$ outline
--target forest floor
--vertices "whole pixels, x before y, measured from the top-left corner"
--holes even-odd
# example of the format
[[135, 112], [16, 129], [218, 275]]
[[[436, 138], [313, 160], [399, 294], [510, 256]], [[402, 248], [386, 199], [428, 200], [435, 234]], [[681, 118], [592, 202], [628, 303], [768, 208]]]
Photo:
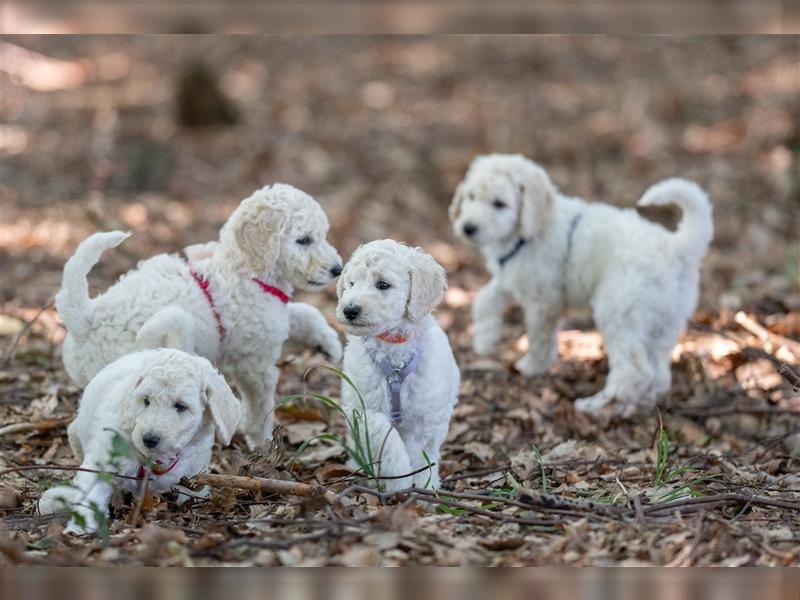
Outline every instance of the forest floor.
[[[68, 565], [800, 565], [800, 293], [798, 289], [798, 158], [796, 40], [760, 39], [484, 38], [355, 39], [181, 38], [20, 38], [1, 44], [27, 66], [15, 75], [3, 64], [2, 291], [0, 307], [0, 563]], [[318, 196], [331, 219], [331, 239], [345, 258], [363, 241], [387, 236], [424, 246], [449, 270], [450, 288], [436, 315], [447, 332], [462, 371], [462, 389], [440, 465], [444, 485], [437, 495], [419, 490], [383, 497], [356, 485], [339, 444], [314, 436], [346, 433], [339, 414], [309, 399], [278, 408], [274, 445], [252, 454], [238, 436], [229, 448], [215, 450], [210, 472], [315, 484], [335, 493], [324, 498], [215, 487], [212, 497], [178, 507], [173, 497], [114, 496], [108, 536], [65, 536], [61, 520], [34, 514], [39, 493], [76, 466], [65, 435], [81, 394], [63, 370], [60, 347], [64, 332], [51, 305], [64, 262], [81, 239], [98, 229], [128, 228], [135, 236], [104, 256], [90, 278], [98, 293], [142, 258], [213, 238], [237, 201], [271, 180], [291, 182]], [[655, 412], [632, 419], [593, 419], [574, 410], [573, 401], [601, 389], [609, 366], [589, 313], [570, 313], [559, 332], [560, 361], [543, 377], [525, 378], [510, 367], [527, 343], [519, 309], [509, 310], [498, 356], [479, 360], [471, 350], [470, 304], [486, 275], [477, 254], [452, 237], [445, 208], [472, 155], [495, 149], [520, 151], [542, 162], [564, 192], [630, 207], [649, 184], [670, 174], [694, 178], [707, 188], [714, 204], [716, 236], [703, 267], [700, 305], [673, 353], [673, 388]], [[175, 125], [171, 97], [181, 68], [201, 55], [236, 106], [237, 123], [194, 131]], [[339, 398], [339, 381], [312, 351], [286, 344], [277, 397], [304, 392]], [[336, 295], [299, 295], [332, 316]]]

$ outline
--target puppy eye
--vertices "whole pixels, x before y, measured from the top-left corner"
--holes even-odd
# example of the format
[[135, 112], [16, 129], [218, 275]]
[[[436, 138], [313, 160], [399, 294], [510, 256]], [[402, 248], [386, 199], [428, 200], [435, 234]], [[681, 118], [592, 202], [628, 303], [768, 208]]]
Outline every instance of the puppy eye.
[[354, 286], [354, 282], [352, 281], [349, 282], [349, 287], [353, 287]]
[[181, 402], [176, 402], [174, 405], [175, 410], [179, 413], [182, 413], [188, 410], [188, 406]]
[[150, 403], [149, 399], [146, 397], [143, 398], [143, 403], [145, 407], [149, 407]]
[[379, 280], [376, 284], [376, 288], [380, 290], [386, 290], [392, 287], [391, 286], [391, 285], [385, 281], [381, 280]]
[[311, 239], [310, 236], [305, 236], [298, 238], [295, 242], [300, 245], [305, 246], [309, 245], [311, 243]]
[[494, 199], [492, 206], [497, 209], [502, 209], [507, 207], [506, 203], [499, 199]]

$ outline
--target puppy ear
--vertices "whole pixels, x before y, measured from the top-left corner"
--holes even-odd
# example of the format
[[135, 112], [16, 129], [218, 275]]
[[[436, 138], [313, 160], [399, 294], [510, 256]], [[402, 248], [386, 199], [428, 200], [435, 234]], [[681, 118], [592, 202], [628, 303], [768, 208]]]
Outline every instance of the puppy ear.
[[341, 299], [344, 291], [345, 285], [345, 280], [347, 276], [348, 271], [347, 266], [348, 268], [347, 262], [343, 267], [342, 271], [337, 279], [336, 284], [336, 290], [337, 298]]
[[409, 319], [413, 322], [419, 321], [432, 311], [442, 300], [447, 287], [446, 273], [443, 267], [429, 254], [418, 248], [412, 248], [410, 263], [410, 289], [407, 310]]
[[461, 206], [463, 199], [463, 186], [464, 188], [463, 182], [458, 184], [451, 202], [448, 209], [448, 214], [451, 221], [455, 221], [458, 217], [460, 213]]
[[281, 233], [286, 225], [288, 218], [289, 209], [285, 201], [276, 195], [270, 193], [269, 188], [264, 188], [242, 202], [233, 215], [235, 222], [233, 226], [235, 242], [252, 272], [261, 273], [268, 271], [278, 259], [280, 252]]
[[214, 422], [217, 437], [223, 445], [228, 445], [242, 419], [242, 409], [241, 404], [222, 375], [217, 371], [207, 359], [200, 357], [193, 357], [201, 365], [203, 380], [203, 387], [205, 400]]
[[526, 164], [522, 168], [522, 173], [516, 173], [519, 187], [520, 197], [518, 227], [520, 235], [525, 239], [531, 239], [540, 235], [546, 227], [549, 220], [556, 192], [555, 187], [544, 170], [540, 167], [526, 160]]
[[127, 432], [133, 431], [135, 425], [134, 416], [134, 409], [133, 405], [135, 392], [142, 382], [145, 375], [141, 375], [136, 381], [134, 385], [128, 390], [124, 399], [120, 407], [119, 420], [119, 425], [121, 430]]

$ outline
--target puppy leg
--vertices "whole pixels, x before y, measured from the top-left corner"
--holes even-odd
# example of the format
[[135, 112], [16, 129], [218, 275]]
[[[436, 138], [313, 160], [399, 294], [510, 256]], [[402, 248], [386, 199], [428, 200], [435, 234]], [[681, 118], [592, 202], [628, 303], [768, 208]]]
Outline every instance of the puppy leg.
[[190, 314], [180, 307], [174, 305], [165, 307], [157, 312], [144, 322], [137, 334], [136, 340], [139, 349], [174, 348], [189, 353], [195, 354], [193, 330], [193, 320]]
[[[440, 486], [439, 465], [441, 458], [441, 447], [445, 440], [449, 429], [449, 421], [436, 428], [425, 442], [422, 447], [430, 462], [434, 466], [414, 475], [414, 485], [421, 488], [438, 489]], [[412, 460], [412, 470], [428, 465], [428, 462], [420, 451], [419, 461], [416, 462]]]
[[475, 299], [472, 309], [472, 314], [474, 325], [473, 347], [476, 354], [480, 356], [487, 356], [493, 354], [500, 339], [502, 327], [502, 314], [506, 304], [507, 298], [496, 278], [492, 280], [479, 291]]
[[633, 328], [627, 329], [619, 322], [612, 328], [601, 328], [608, 355], [609, 371], [605, 386], [602, 390], [593, 396], [576, 401], [575, 406], [577, 410], [590, 413], [597, 413], [608, 403], [615, 400], [621, 403], [618, 412], [625, 413], [636, 410], [637, 406], [651, 404], [653, 399], [653, 386], [654, 376], [647, 348], [643, 340]]
[[[100, 526], [100, 520], [108, 518], [109, 510], [108, 506], [114, 489], [111, 484], [101, 479], [94, 473], [78, 472], [70, 485], [57, 486], [49, 489], [43, 494], [38, 503], [39, 515], [51, 514], [65, 512], [73, 515], [63, 532], [81, 535], [97, 531]], [[93, 461], [81, 464], [82, 468], [101, 469]]]
[[274, 425], [274, 416], [273, 411], [275, 390], [279, 376], [279, 372], [272, 362], [268, 362], [255, 357], [249, 357], [238, 361], [235, 366], [234, 378], [241, 392], [244, 411], [244, 417], [241, 428], [249, 448], [253, 450], [272, 440], [272, 433]]
[[[413, 470], [410, 465], [411, 464], [406, 446], [396, 429], [391, 424], [387, 416], [379, 412], [368, 411], [366, 415], [372, 457], [377, 461], [376, 472], [382, 477], [395, 477], [406, 474]], [[392, 479], [380, 479], [380, 486], [387, 492], [393, 492], [411, 487], [413, 480], [411, 476]]]
[[558, 356], [556, 330], [558, 322], [559, 313], [541, 305], [524, 306], [526, 328], [529, 344], [527, 352], [515, 363], [515, 367], [518, 371], [527, 376], [532, 376], [546, 373], [550, 365], [556, 360]]
[[332, 362], [340, 362], [342, 357], [342, 346], [338, 334], [327, 322], [321, 313], [313, 306], [303, 303], [292, 302], [288, 304], [290, 323], [289, 339], [319, 350]]

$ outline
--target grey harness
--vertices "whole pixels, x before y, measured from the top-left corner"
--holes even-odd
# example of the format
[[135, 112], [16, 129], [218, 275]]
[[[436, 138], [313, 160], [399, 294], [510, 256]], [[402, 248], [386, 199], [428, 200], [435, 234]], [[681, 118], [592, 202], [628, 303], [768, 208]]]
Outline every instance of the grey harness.
[[[504, 267], [506, 263], [515, 257], [527, 242], [525, 239], [520, 237], [512, 248], [505, 255], [501, 256], [498, 260], [500, 267]], [[576, 213], [570, 223], [568, 232], [567, 249], [565, 259], [565, 263], [568, 261], [575, 229], [582, 217], [582, 213]]]
[[386, 378], [389, 385], [391, 399], [390, 418], [392, 424], [397, 426], [402, 420], [402, 411], [400, 395], [401, 388], [407, 377], [413, 373], [416, 369], [420, 352], [416, 350], [409, 361], [403, 367], [396, 367], [388, 361], [379, 361], [371, 351], [367, 348], [367, 352], [372, 360], [380, 369]]

